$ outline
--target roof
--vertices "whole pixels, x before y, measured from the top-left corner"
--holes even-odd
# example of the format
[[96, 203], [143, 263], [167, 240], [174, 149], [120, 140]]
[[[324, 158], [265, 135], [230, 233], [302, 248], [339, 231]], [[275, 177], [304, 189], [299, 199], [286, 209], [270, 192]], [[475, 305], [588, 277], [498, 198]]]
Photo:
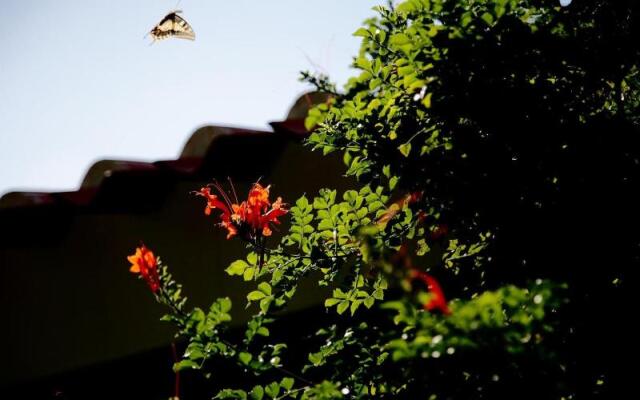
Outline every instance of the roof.
[[0, 213], [11, 211], [21, 208], [46, 207], [80, 207], [120, 208], [127, 205], [118, 203], [117, 199], [123, 196], [109, 196], [115, 185], [121, 188], [118, 192], [127, 187], [144, 188], [159, 179], [201, 179], [232, 172], [234, 176], [246, 176], [251, 172], [251, 165], [247, 165], [246, 171], [225, 171], [233, 155], [224, 150], [230, 142], [242, 146], [242, 142], [247, 142], [245, 157], [258, 163], [264, 158], [265, 150], [269, 150], [269, 158], [282, 149], [285, 142], [304, 138], [308, 134], [303, 122], [309, 107], [316, 103], [326, 100], [327, 96], [319, 93], [308, 93], [299, 97], [292, 107], [285, 121], [270, 123], [274, 131], [266, 131], [220, 126], [203, 126], [191, 134], [177, 159], [149, 162], [109, 159], [99, 160], [89, 167], [79, 188], [73, 191], [51, 192], [16, 191], [7, 193], [0, 198]]

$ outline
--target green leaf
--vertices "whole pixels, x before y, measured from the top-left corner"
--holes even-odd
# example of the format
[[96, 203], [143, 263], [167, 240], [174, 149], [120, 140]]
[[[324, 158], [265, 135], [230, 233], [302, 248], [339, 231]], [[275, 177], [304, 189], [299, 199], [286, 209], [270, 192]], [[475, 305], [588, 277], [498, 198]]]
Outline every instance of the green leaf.
[[369, 297], [364, 300], [364, 304], [367, 308], [371, 308], [374, 304], [375, 303], [375, 299], [373, 297]]
[[252, 358], [252, 354], [250, 353], [244, 352], [240, 352], [238, 355], [238, 357], [240, 361], [242, 364], [247, 365], [251, 362]]
[[350, 311], [352, 316], [354, 315], [356, 311], [362, 303], [364, 301], [360, 300], [354, 300], [351, 304]]
[[188, 321], [188, 326], [195, 326], [197, 333], [200, 334], [204, 329], [206, 316], [203, 310], [199, 308], [194, 308], [192, 312], [189, 314]]
[[225, 270], [227, 274], [232, 276], [235, 275], [242, 275], [246, 271], [245, 270], [249, 265], [243, 260], [237, 260], [233, 262], [232, 262], [229, 267]]
[[190, 343], [188, 347], [187, 345], [187, 349], [184, 353], [184, 356], [190, 360], [195, 361], [201, 360], [201, 359], [205, 358], [205, 353], [204, 355], [202, 344], [193, 342], [194, 343]]
[[389, 179], [389, 190], [394, 190], [399, 180], [400, 179], [396, 176], [394, 176]]
[[332, 230], [333, 228], [333, 222], [329, 219], [322, 219], [318, 225], [318, 230], [322, 231], [325, 230]]
[[473, 21], [473, 17], [471, 13], [472, 12], [467, 12], [462, 15], [460, 24], [461, 24], [462, 27], [466, 27]]
[[230, 311], [232, 307], [232, 303], [230, 299], [231, 298], [226, 297], [218, 299], [218, 303], [220, 304], [220, 311], [224, 313], [226, 313]]
[[392, 45], [397, 46], [402, 46], [411, 43], [410, 39], [406, 34], [402, 33], [398, 33], [391, 36], [389, 41]]
[[182, 360], [177, 363], [174, 364], [173, 369], [176, 372], [188, 369], [198, 369], [200, 368], [199, 364], [193, 361], [188, 359], [189, 360]]
[[399, 146], [398, 145], [398, 149], [401, 153], [403, 155], [406, 157], [408, 157], [410, 153], [411, 149], [411, 143], [407, 142]]
[[361, 56], [356, 58], [355, 62], [355, 66], [359, 67], [361, 69], [366, 71], [371, 70], [372, 63], [371, 62], [366, 56]]
[[252, 265], [256, 265], [258, 260], [258, 256], [257, 253], [254, 252], [250, 252], [247, 256], [246, 258], [249, 264]]
[[258, 285], [258, 289], [266, 295], [268, 296], [272, 294], [272, 289], [268, 282], [262, 282]]
[[422, 256], [429, 252], [430, 250], [430, 248], [425, 239], [420, 239], [418, 242], [418, 247], [416, 251], [416, 253], [418, 256]]
[[388, 287], [388, 282], [385, 278], [381, 278], [379, 282], [375, 284], [376, 287], [382, 289], [387, 289]]
[[314, 197], [313, 207], [316, 209], [324, 209], [328, 208], [328, 205], [325, 199], [321, 197], [316, 197], [315, 199]]
[[309, 205], [308, 199], [303, 194], [296, 202], [296, 207], [297, 207], [301, 210], [305, 210]]
[[429, 93], [425, 95], [425, 96], [422, 100], [422, 104], [423, 104], [425, 108], [431, 108], [432, 103], [431, 101], [432, 97], [432, 93]]
[[310, 353], [308, 356], [308, 360], [315, 366], [317, 366], [321, 364], [323, 360], [321, 353]]
[[287, 377], [286, 377], [281, 380], [280, 385], [288, 391], [290, 391], [292, 388], [295, 382], [293, 378]]
[[255, 272], [256, 267], [248, 267], [244, 272], [243, 277], [244, 281], [249, 281], [253, 280]]
[[264, 395], [264, 390], [262, 386], [258, 385], [256, 386], [254, 386], [254, 387], [249, 394], [251, 399], [254, 400], [262, 400], [262, 399]]
[[266, 296], [263, 292], [259, 291], [251, 291], [247, 296], [247, 300], [250, 301], [254, 301], [262, 299], [266, 297]]
[[271, 296], [267, 297], [266, 297], [261, 300], [260, 301], [260, 310], [264, 313], [266, 314], [268, 312], [271, 302], [272, 304], [273, 297]]
[[328, 308], [333, 306], [337, 304], [341, 301], [340, 299], [332, 298], [328, 298], [327, 300], [326, 298], [324, 305]]
[[492, 25], [494, 21], [494, 17], [490, 13], [486, 12], [481, 15], [481, 19], [487, 23], [488, 25]]
[[305, 129], [310, 132], [318, 123], [320, 119], [321, 118], [317, 115], [313, 114], [310, 111], [308, 115], [305, 119], [304, 122]]
[[298, 233], [291, 233], [289, 236], [289, 237], [292, 241], [296, 243], [300, 243], [302, 240], [302, 235]]
[[344, 200], [353, 205], [358, 197], [358, 192], [354, 190], [347, 190], [343, 195]]
[[243, 400], [247, 399], [247, 394], [245, 391], [241, 390], [224, 389], [220, 391], [219, 391], [214, 398], [215, 399], [239, 399]]
[[340, 314], [344, 313], [344, 311], [346, 311], [349, 306], [349, 302], [346, 300], [344, 300], [340, 302], [337, 307], [337, 313]]
[[265, 389], [266, 394], [272, 398], [275, 399], [278, 395], [280, 391], [280, 387], [279, 383], [275, 382], [270, 383]]
[[413, 66], [411, 65], [408, 65], [398, 68], [398, 75], [402, 77], [412, 74], [415, 70]]
[[353, 36], [358, 37], [366, 37], [370, 36], [370, 31], [365, 28], [361, 27], [353, 33]]
[[341, 289], [337, 288], [333, 290], [333, 297], [339, 299], [344, 299], [348, 297], [346, 295]]

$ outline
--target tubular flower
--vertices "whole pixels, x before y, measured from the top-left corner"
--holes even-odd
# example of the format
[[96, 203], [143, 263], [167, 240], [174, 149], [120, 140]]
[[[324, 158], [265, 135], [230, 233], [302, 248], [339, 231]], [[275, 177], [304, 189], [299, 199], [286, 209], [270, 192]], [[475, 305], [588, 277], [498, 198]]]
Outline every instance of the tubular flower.
[[[247, 200], [240, 203], [237, 199], [234, 203], [218, 183], [211, 185], [217, 190], [224, 201], [220, 200], [217, 195], [211, 193], [210, 187], [201, 188], [196, 194], [206, 198], [207, 202], [204, 215], [210, 215], [212, 209], [220, 209], [221, 226], [228, 230], [227, 240], [240, 233], [254, 239], [260, 236], [270, 236], [272, 232], [272, 226], [281, 222], [277, 219], [289, 212], [279, 196], [272, 204], [269, 199], [269, 192], [270, 186], [264, 187], [258, 183], [254, 184], [249, 192]], [[235, 198], [235, 189], [233, 192]]]
[[449, 308], [443, 291], [440, 285], [436, 279], [430, 275], [416, 269], [412, 269], [410, 273], [410, 278], [416, 280], [420, 281], [425, 284], [431, 295], [430, 300], [423, 305], [425, 310], [432, 311], [436, 310], [446, 315], [452, 314]]
[[142, 244], [141, 247], [136, 248], [136, 253], [127, 257], [128, 261], [132, 264], [130, 267], [130, 272], [140, 275], [147, 283], [154, 294], [160, 289], [160, 281], [157, 267], [158, 267], [156, 259], [152, 251]]

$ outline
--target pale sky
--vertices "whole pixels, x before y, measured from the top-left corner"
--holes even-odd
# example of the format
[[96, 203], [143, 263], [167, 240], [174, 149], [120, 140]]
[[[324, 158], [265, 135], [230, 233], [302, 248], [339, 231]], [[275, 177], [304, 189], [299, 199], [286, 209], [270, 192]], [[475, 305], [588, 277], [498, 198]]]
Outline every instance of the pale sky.
[[196, 41], [169, 39], [149, 46], [150, 38], [142, 39], [146, 32], [176, 5], [176, 0], [2, 0], [0, 7], [0, 151], [0, 196], [10, 190], [73, 190], [77, 187], [89, 166], [98, 159], [158, 160], [175, 158], [192, 131], [205, 124], [266, 128], [268, 122], [283, 119], [295, 98], [309, 87], [297, 81], [300, 70], [321, 68], [342, 84], [352, 74], [349, 65], [358, 48], [358, 40], [351, 35], [365, 18], [374, 15], [371, 7], [386, 2], [382, 0], [182, 0], [179, 7], [196, 33]]

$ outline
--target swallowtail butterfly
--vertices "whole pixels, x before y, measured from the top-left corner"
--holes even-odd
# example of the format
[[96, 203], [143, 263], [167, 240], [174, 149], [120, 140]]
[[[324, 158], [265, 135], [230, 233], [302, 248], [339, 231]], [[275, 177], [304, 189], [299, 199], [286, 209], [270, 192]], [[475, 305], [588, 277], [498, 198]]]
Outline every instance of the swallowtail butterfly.
[[177, 10], [169, 13], [148, 33], [152, 38], [154, 43], [157, 40], [162, 40], [171, 37], [181, 38], [182, 39], [195, 40], [195, 34], [191, 26], [181, 16], [177, 15], [183, 11]]

